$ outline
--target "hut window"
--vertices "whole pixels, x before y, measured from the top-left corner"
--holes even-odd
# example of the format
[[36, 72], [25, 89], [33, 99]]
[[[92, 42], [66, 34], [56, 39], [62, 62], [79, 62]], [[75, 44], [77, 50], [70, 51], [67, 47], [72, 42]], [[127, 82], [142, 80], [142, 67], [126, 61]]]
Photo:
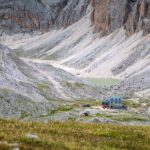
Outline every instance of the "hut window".
[[118, 103], [117, 97], [115, 100], [115, 103]]

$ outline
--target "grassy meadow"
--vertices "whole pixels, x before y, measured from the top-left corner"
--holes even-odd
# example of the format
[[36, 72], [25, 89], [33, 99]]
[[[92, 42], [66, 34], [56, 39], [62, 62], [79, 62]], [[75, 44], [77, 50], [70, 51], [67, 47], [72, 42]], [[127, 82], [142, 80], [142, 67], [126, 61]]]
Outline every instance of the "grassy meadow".
[[[109, 125], [105, 124], [101, 125], [96, 124], [92, 124], [76, 123], [72, 121], [64, 122], [52, 122], [46, 123], [28, 122], [24, 122], [12, 120], [6, 120], [0, 119], [0, 150], [11, 150], [17, 146], [20, 150], [150, 150], [150, 127], [137, 127], [129, 126]], [[37, 136], [39, 138], [30, 138], [25, 135], [32, 134]]]

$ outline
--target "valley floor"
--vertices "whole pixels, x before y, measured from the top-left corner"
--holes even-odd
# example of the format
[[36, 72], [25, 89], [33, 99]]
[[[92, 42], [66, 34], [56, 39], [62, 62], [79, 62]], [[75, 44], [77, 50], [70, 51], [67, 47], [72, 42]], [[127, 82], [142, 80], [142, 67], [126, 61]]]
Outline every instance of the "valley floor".
[[95, 124], [90, 124], [76, 123], [72, 121], [64, 122], [51, 122], [47, 123], [29, 122], [24, 122], [12, 120], [4, 120], [0, 119], [0, 150], [13, 150], [11, 149], [19, 150], [51, 150], [49, 149], [56, 150], [95, 150], [132, 150], [130, 149], [137, 150], [150, 150], [150, 127], [144, 127], [136, 126], [138, 127], [128, 126], [111, 125], [105, 124], [101, 125]]

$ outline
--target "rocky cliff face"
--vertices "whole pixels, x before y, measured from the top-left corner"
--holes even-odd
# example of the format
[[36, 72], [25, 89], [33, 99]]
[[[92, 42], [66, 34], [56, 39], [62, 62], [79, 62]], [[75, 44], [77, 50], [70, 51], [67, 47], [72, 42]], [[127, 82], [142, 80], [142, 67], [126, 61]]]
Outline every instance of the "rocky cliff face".
[[93, 11], [91, 15], [91, 19], [95, 27], [95, 31], [101, 31], [102, 34], [108, 34], [123, 26], [126, 30], [126, 34], [130, 35], [141, 30], [144, 30], [144, 34], [148, 34], [150, 31], [150, 0], [91, 0], [55, 0], [57, 1], [49, 0], [19, 0], [21, 1], [15, 0], [0, 0], [0, 24], [1, 32], [11, 33], [24, 32], [29, 32], [37, 30], [42, 31], [46, 31], [52, 28], [62, 27], [66, 27], [79, 20], [86, 13], [88, 6], [92, 4], [93, 8]]
[[36, 30], [42, 31], [46, 31], [57, 26], [58, 27], [67, 26], [75, 22], [82, 17], [85, 13], [90, 0], [38, 0], [19, 0], [21, 1], [15, 0], [0, 0], [0, 24], [1, 34], [4, 30], [4, 32], [9, 33], [26, 32], [30, 32]]
[[94, 8], [94, 10], [91, 17], [92, 18], [92, 22], [94, 23], [96, 31], [100, 31], [104, 34], [108, 34], [114, 31], [123, 26], [124, 26], [125, 29], [127, 34], [130, 35], [141, 30], [144, 30], [144, 34], [146, 34], [150, 33], [150, 1], [148, 0], [93, 0], [93, 2], [92, 4]]

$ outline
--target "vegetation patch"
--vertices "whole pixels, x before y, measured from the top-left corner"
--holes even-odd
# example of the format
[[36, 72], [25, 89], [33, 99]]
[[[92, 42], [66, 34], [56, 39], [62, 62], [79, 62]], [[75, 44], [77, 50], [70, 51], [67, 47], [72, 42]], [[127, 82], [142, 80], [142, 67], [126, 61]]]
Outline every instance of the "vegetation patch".
[[2, 88], [4, 89], [0, 89], [0, 100], [5, 99], [8, 95], [9, 94], [9, 90], [6, 88]]
[[57, 109], [53, 110], [51, 110], [48, 114], [48, 115], [52, 115], [57, 113], [71, 111], [73, 108], [73, 106], [69, 105], [65, 105], [67, 106], [62, 106]]
[[79, 108], [81, 106], [89, 104], [91, 106], [100, 106], [101, 104], [101, 100], [78, 100], [80, 101], [73, 102], [71, 105], [75, 108]]
[[10, 91], [6, 88], [2, 88], [4, 89], [1, 89], [2, 93], [7, 96], [9, 92]]
[[17, 48], [19, 49], [14, 49], [14, 53], [18, 56], [19, 56], [19, 57], [24, 55], [24, 50], [21, 48]]
[[21, 119], [23, 119], [30, 116], [30, 114], [26, 112], [22, 111], [21, 114], [20, 120]]
[[49, 87], [47, 85], [43, 83], [39, 83], [38, 85], [37, 83], [37, 87], [39, 91], [43, 92]]
[[76, 90], [77, 89], [84, 89], [85, 87], [86, 86], [82, 83], [77, 82], [71, 83], [72, 82], [67, 82], [66, 81], [65, 86]]
[[149, 98], [145, 99], [140, 99], [139, 102], [145, 104], [147, 106], [145, 107], [150, 107], [150, 98], [148, 99]]
[[[149, 150], [150, 146], [150, 127], [148, 126], [142, 127], [112, 125], [105, 124], [101, 125], [95, 124], [91, 124], [77, 123], [73, 121], [61, 122], [40, 123], [36, 122], [23, 122], [12, 120], [4, 120], [0, 119], [0, 149], [4, 150], [11, 149], [8, 145], [1, 143], [6, 142], [10, 144], [17, 143], [19, 148], [22, 150], [25, 149], [44, 150], [48, 150], [52, 149], [57, 150], [79, 150], [83, 149], [88, 150], [124, 150], [128, 149], [143, 150]], [[31, 133], [37, 135], [40, 139], [31, 139], [26, 137], [27, 133]]]
[[139, 114], [127, 112], [121, 112], [123, 113], [119, 112], [115, 112], [117, 113], [100, 113], [96, 114], [97, 117], [101, 117], [111, 119], [117, 121], [149, 121], [149, 118], [145, 116], [143, 116]]
[[127, 99], [123, 101], [123, 104], [128, 107], [137, 108], [141, 106], [141, 104], [132, 100], [127, 100]]
[[133, 115], [129, 116], [127, 115], [121, 116], [122, 115], [118, 116], [112, 117], [113, 120], [120, 121], [148, 121], [148, 118], [146, 118], [142, 116], [137, 115]]

